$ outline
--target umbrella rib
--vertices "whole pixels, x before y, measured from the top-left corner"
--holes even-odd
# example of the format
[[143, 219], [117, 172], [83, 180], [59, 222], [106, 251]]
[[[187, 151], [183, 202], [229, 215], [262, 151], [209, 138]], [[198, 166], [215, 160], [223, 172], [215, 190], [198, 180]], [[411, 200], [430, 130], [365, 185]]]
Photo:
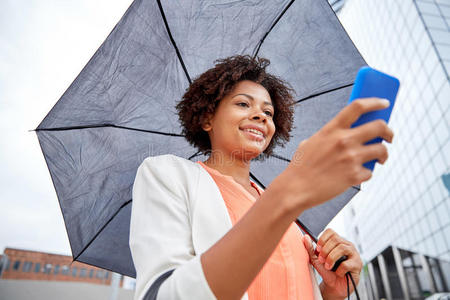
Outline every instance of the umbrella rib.
[[178, 58], [181, 64], [188, 81], [189, 81], [189, 84], [192, 84], [192, 81], [185, 65], [180, 52], [172, 35], [163, 9], [161, 4], [160, 0], [157, 0], [157, 3], [164, 23], [171, 42], [173, 46], [174, 47]]
[[195, 157], [199, 155], [201, 152], [202, 151], [197, 151], [197, 152], [189, 157], [188, 160], [190, 160]]
[[173, 136], [184, 137], [184, 135], [180, 134], [162, 132], [150, 130], [140, 129], [122, 126], [111, 124], [106, 124], [85, 125], [75, 126], [62, 127], [50, 128], [38, 128], [33, 131], [61, 131], [72, 130], [83, 129], [96, 128], [109, 127], [137, 131], [151, 133], [164, 135]]
[[287, 162], [290, 162], [290, 160], [281, 156], [280, 156], [276, 154], [271, 154], [271, 156], [277, 158], [281, 160], [283, 160]]
[[261, 46], [268, 35], [279, 21], [281, 18], [293, 3], [296, 0], [291, 0], [289, 4], [285, 7], [281, 14], [280, 14], [272, 25], [260, 41], [254, 54], [253, 57], [254, 59], [257, 56]]
[[111, 217], [101, 228], [94, 236], [89, 242], [89, 243], [85, 245], [85, 247], [81, 250], [77, 256], [73, 258], [73, 261], [76, 261], [83, 253], [92, 243], [97, 237], [105, 228], [114, 218], [120, 211], [120, 210], [131, 202], [132, 202], [132, 198], [121, 205], [120, 207]]
[[341, 89], [349, 87], [354, 85], [354, 83], [350, 83], [350, 84], [345, 85], [329, 90], [325, 91], [315, 94], [311, 95], [301, 99], [297, 100], [296, 103], [299, 103], [312, 98], [323, 95], [324, 94], [335, 91]]
[[255, 181], [264, 189], [266, 189], [265, 185], [260, 182], [255, 175], [251, 172], [250, 173], [250, 177]]

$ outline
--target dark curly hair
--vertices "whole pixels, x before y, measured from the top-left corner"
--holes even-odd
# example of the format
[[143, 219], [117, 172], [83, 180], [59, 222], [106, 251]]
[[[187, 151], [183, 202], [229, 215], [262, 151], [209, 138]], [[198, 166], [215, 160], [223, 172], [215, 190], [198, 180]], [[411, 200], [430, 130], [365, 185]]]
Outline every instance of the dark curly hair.
[[289, 132], [292, 128], [293, 118], [294, 113], [293, 106], [295, 102], [293, 98], [294, 91], [288, 83], [273, 75], [266, 73], [265, 69], [270, 63], [269, 59], [261, 58], [255, 59], [248, 55], [238, 55], [215, 61], [216, 65], [202, 74], [194, 80], [187, 90], [182, 99], [176, 106], [183, 129], [182, 132], [189, 143], [205, 154], [210, 152], [211, 148], [210, 140], [208, 134], [202, 129], [202, 125], [207, 119], [208, 115], [213, 115], [221, 100], [228, 93], [232, 90], [236, 83], [245, 80], [250, 80], [263, 86], [268, 92], [274, 106], [274, 114], [273, 119], [275, 126], [275, 133], [267, 148], [257, 159], [261, 160], [271, 155], [275, 145], [283, 146], [290, 138]]

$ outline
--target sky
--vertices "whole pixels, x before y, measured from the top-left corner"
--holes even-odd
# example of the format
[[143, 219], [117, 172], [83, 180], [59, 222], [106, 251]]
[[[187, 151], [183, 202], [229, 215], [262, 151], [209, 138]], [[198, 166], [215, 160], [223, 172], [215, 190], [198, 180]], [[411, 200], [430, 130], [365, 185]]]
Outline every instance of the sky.
[[[132, 0], [1, 0], [0, 5], [0, 132], [1, 139], [0, 150], [0, 254], [7, 247], [71, 255], [70, 247], [57, 197], [36, 135], [33, 131], [73, 81], [125, 12]], [[342, 234], [343, 230], [341, 222], [335, 222], [333, 227]]]
[[0, 253], [8, 247], [71, 255], [70, 247], [61, 212], [53, 185], [34, 130], [79, 73], [110, 32], [132, 2], [132, 0], [1, 0], [0, 5], [0, 155]]

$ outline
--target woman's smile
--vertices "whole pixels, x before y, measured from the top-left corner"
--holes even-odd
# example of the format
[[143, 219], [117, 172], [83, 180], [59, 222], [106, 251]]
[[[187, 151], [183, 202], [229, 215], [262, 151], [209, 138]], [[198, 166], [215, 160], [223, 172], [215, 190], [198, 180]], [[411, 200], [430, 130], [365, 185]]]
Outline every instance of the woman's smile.
[[263, 132], [260, 131], [252, 128], [247, 128], [245, 129], [241, 129], [246, 137], [247, 137], [252, 140], [260, 141], [260, 142], [265, 140], [265, 136], [264, 136]]

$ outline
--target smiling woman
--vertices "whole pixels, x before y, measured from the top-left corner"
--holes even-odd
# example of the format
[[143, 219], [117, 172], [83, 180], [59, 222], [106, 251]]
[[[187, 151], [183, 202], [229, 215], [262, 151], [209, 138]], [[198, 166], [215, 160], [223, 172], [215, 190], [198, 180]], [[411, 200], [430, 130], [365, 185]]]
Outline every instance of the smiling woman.
[[[328, 201], [348, 188], [369, 179], [372, 173], [361, 164], [377, 158], [382, 164], [387, 158], [386, 148], [383, 144], [364, 146], [365, 142], [379, 135], [390, 143], [393, 132], [384, 124], [372, 122], [358, 128], [351, 128], [351, 124], [365, 112], [386, 108], [386, 103], [377, 99], [355, 100], [315, 134], [300, 144], [287, 168], [264, 190], [250, 179], [250, 162], [256, 159], [264, 159], [271, 154], [275, 145], [281, 145], [288, 140], [293, 120], [293, 92], [284, 81], [264, 71], [270, 61], [261, 58], [255, 59], [248, 56], [235, 56], [218, 61], [215, 66], [198, 77], [187, 90], [177, 108], [186, 139], [208, 156], [208, 160], [195, 162], [171, 155], [149, 157], [139, 167], [134, 184], [130, 236], [130, 247], [137, 274], [135, 299], [322, 299], [344, 299], [347, 294], [346, 274], [350, 273], [357, 285], [362, 265], [359, 255], [354, 246], [329, 229], [321, 235], [315, 252], [311, 241], [305, 237], [294, 223], [297, 217], [305, 210]], [[323, 279], [319, 287], [312, 272], [313, 266]], [[343, 255], [348, 258], [333, 271], [333, 266]]]

